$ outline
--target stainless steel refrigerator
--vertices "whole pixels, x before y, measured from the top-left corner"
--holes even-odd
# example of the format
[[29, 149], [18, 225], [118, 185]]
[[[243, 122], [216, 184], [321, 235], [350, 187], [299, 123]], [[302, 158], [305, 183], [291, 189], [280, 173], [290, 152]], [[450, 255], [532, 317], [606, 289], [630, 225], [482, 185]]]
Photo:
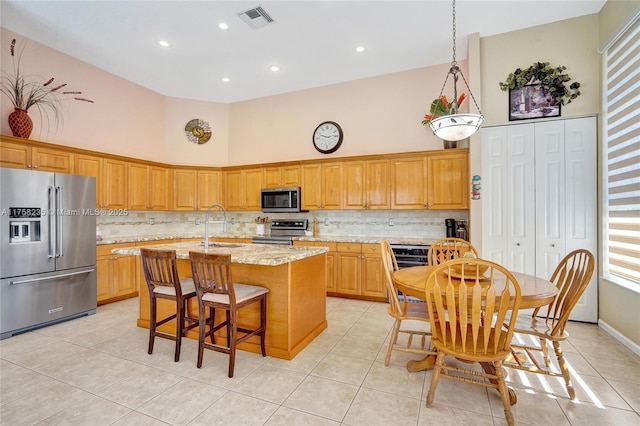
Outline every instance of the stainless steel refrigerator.
[[96, 182], [94, 177], [16, 169], [0, 168], [0, 340], [25, 331], [65, 320], [95, 313], [97, 305], [95, 229], [96, 225], [95, 194]]

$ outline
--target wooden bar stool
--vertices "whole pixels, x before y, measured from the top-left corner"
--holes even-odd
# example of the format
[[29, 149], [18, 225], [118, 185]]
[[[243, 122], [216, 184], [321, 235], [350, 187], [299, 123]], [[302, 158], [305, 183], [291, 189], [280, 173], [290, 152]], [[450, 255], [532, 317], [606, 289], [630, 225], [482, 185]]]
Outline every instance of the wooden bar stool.
[[[180, 357], [181, 339], [187, 331], [198, 326], [198, 318], [187, 317], [187, 300], [196, 296], [196, 292], [192, 278], [178, 278], [176, 262], [176, 252], [172, 250], [157, 250], [141, 248], [141, 257], [144, 274], [149, 293], [150, 307], [149, 343], [148, 354], [152, 354], [153, 350], [155, 337], [165, 338], [176, 342], [174, 361], [178, 362]], [[176, 313], [158, 321], [157, 316], [157, 299], [164, 299], [173, 301], [176, 305]], [[176, 318], [176, 331], [175, 335], [159, 331], [156, 328]], [[192, 323], [185, 326], [185, 322]]]

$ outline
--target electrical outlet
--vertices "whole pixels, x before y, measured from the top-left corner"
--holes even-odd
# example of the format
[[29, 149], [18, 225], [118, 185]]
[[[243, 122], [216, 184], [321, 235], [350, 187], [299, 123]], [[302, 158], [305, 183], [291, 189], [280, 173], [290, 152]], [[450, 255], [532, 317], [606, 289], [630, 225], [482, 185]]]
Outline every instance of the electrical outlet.
[[393, 218], [389, 218], [388, 222], [388, 226], [392, 227], [393, 226], [395, 225], [394, 219]]
[[232, 225], [236, 223], [236, 221], [235, 217], [232, 217], [231, 219], [231, 223]]
[[155, 223], [155, 219], [153, 218], [149, 218], [149, 223], [150, 225], [154, 225]]
[[200, 225], [200, 218], [195, 218], [195, 225]]
[[325, 218], [324, 220], [324, 224], [325, 226], [329, 226], [329, 218]]

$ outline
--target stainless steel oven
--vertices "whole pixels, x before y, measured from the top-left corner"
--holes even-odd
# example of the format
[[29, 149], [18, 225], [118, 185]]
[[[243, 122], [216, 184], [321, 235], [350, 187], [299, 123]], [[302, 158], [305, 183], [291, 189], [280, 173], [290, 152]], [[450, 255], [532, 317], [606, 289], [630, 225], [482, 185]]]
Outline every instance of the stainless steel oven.
[[269, 228], [270, 230], [269, 235], [253, 237], [252, 242], [255, 243], [268, 244], [291, 245], [293, 244], [293, 238], [297, 236], [304, 236], [308, 225], [308, 219], [272, 219]]

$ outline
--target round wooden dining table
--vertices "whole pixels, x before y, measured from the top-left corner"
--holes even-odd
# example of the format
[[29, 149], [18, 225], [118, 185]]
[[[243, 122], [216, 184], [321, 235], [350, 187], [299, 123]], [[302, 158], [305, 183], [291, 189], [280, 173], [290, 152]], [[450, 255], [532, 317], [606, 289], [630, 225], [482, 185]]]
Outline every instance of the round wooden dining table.
[[[551, 282], [545, 279], [522, 273], [512, 272], [521, 288], [521, 295], [520, 310], [537, 308], [549, 304], [554, 298], [558, 291], [555, 285]], [[426, 281], [434, 266], [418, 266], [414, 267], [404, 268], [393, 273], [393, 279], [397, 288], [405, 294], [422, 300], [426, 300]], [[415, 372], [431, 368], [435, 363], [435, 355], [428, 355], [424, 358], [419, 360], [412, 360], [408, 361], [407, 366], [408, 371]], [[498, 277], [494, 283], [494, 285], [499, 292], [500, 286], [504, 287], [505, 280], [501, 281]], [[512, 389], [508, 389], [512, 404], [516, 403], [517, 399]], [[493, 365], [483, 365], [484, 370], [489, 370], [493, 369]]]

